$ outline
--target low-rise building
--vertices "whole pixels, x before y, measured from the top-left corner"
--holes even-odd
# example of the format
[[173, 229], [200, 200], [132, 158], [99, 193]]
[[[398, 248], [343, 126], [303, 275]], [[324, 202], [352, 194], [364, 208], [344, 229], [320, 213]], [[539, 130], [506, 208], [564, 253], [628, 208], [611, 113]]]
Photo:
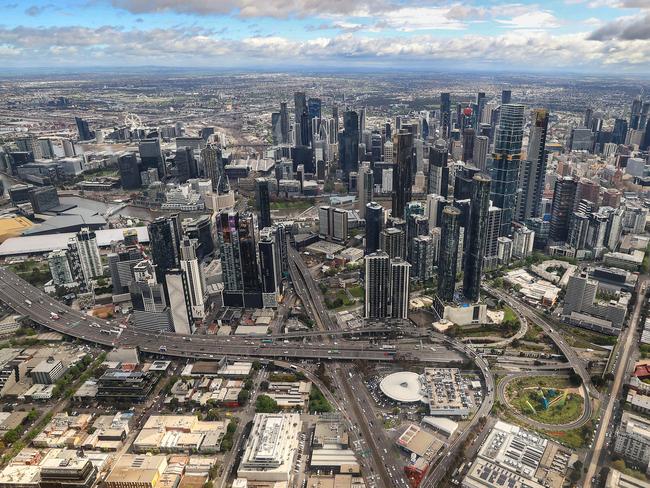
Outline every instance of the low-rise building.
[[105, 488], [154, 488], [166, 469], [167, 465], [167, 457], [164, 455], [155, 455], [151, 456], [147, 455], [125, 454], [117, 459], [110, 474], [105, 478], [104, 485]]
[[628, 412], [624, 412], [614, 440], [614, 452], [623, 458], [628, 465], [637, 467], [646, 471], [650, 462], [650, 420]]
[[303, 425], [298, 414], [291, 413], [273, 414], [260, 413], [255, 415], [252, 428], [237, 472], [238, 478], [244, 478], [250, 481], [280, 481], [289, 483], [292, 478], [293, 470], [293, 461], [298, 445], [299, 434]]

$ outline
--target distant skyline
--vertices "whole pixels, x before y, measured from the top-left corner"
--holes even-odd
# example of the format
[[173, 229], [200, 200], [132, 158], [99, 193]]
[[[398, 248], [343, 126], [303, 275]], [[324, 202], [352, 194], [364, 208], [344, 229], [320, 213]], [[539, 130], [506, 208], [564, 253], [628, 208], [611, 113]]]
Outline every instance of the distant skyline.
[[165, 66], [281, 70], [298, 67], [310, 68], [445, 69], [521, 72], [558, 71], [599, 73], [603, 75], [650, 74], [650, 0], [549, 0], [545, 2], [489, 0], [356, 0], [80, 0], [34, 1], [0, 0], [3, 18], [0, 22], [0, 62], [8, 68], [47, 67], [73, 68], [111, 66]]

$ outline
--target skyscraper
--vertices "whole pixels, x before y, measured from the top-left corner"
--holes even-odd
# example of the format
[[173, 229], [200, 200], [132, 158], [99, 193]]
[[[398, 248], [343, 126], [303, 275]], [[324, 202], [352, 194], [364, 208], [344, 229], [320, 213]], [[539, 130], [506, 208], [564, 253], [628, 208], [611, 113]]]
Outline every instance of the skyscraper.
[[288, 110], [286, 102], [281, 102], [280, 107], [280, 119], [281, 143], [285, 144], [289, 143], [289, 117]]
[[103, 275], [103, 267], [96, 238], [96, 234], [88, 228], [82, 228], [76, 235], [76, 239], [81, 266], [86, 282]]
[[614, 124], [612, 135], [612, 143], [617, 144], [624, 144], [627, 135], [628, 127], [628, 121], [624, 119], [620, 118], [616, 118]]
[[429, 155], [428, 186], [427, 193], [439, 195], [446, 198], [448, 196], [449, 178], [448, 155], [447, 143], [440, 139], [429, 151]]
[[354, 172], [358, 171], [359, 157], [359, 144], [360, 138], [358, 116], [356, 112], [347, 110], [344, 114], [344, 125], [343, 130], [339, 136], [339, 158], [340, 166], [344, 174], [345, 180], [350, 172]]
[[152, 265], [148, 260], [144, 260], [133, 267], [134, 278], [129, 287], [131, 301], [133, 308], [133, 319], [135, 328], [153, 332], [166, 331], [173, 331], [174, 329], [163, 285], [157, 281]]
[[389, 227], [380, 232], [380, 243], [379, 248], [388, 254], [391, 259], [397, 257], [406, 258], [406, 235], [405, 230], [393, 227]]
[[133, 267], [144, 259], [144, 255], [138, 246], [130, 246], [125, 243], [116, 248], [113, 252], [108, 255], [108, 265], [111, 277], [112, 287], [112, 295], [118, 295], [127, 293], [130, 285], [134, 278]]
[[387, 253], [380, 251], [365, 256], [365, 318], [370, 319], [379, 319], [388, 317], [388, 283], [390, 271], [390, 259]]
[[196, 254], [197, 244], [196, 240], [185, 237], [181, 242], [180, 249], [180, 267], [185, 275], [189, 297], [189, 301], [188, 306], [194, 319], [201, 319], [205, 317], [205, 306], [206, 284], [203, 272]]
[[176, 150], [174, 161], [176, 172], [179, 182], [184, 183], [189, 179], [198, 177], [198, 170], [196, 161], [192, 149], [188, 147], [181, 147]]
[[501, 105], [506, 105], [511, 103], [512, 97], [512, 91], [510, 90], [502, 90], [501, 97]]
[[404, 218], [404, 214], [406, 205], [411, 199], [412, 191], [413, 135], [410, 131], [400, 130], [393, 138], [395, 165], [393, 169], [392, 217]]
[[478, 173], [473, 178], [473, 188], [471, 201], [469, 226], [465, 228], [469, 230], [467, 249], [465, 255], [464, 278], [463, 287], [465, 297], [469, 300], [477, 302], [480, 298], [480, 288], [483, 264], [486, 253], [487, 226], [490, 203], [490, 189], [491, 179], [486, 175]]
[[410, 273], [411, 265], [407, 262], [398, 258], [390, 261], [390, 295], [391, 311], [390, 316], [393, 318], [406, 319], [408, 315], [408, 303], [409, 295]]
[[135, 153], [130, 152], [119, 156], [118, 159], [118, 167], [120, 175], [121, 187], [126, 190], [137, 189], [141, 187], [142, 183], [141, 177], [140, 175], [141, 169]]
[[259, 178], [256, 181], [256, 204], [258, 211], [258, 229], [263, 229], [272, 225], [270, 207], [269, 183], [267, 179]]
[[514, 218], [516, 202], [519, 167], [521, 158], [524, 118], [524, 106], [519, 104], [505, 104], [501, 108], [500, 122], [496, 132], [495, 141], [495, 146], [493, 155], [491, 197], [495, 206], [502, 208], [501, 235], [505, 236], [510, 233], [511, 225]]
[[259, 250], [261, 287], [262, 297], [264, 307], [276, 307], [278, 294], [281, 292], [281, 260], [275, 235], [275, 229], [269, 227], [260, 231], [260, 240], [258, 244]]
[[475, 137], [474, 142], [472, 161], [475, 166], [483, 172], [487, 171], [487, 157], [489, 146], [489, 138], [486, 136], [480, 135]]
[[522, 192], [519, 198], [516, 219], [522, 222], [529, 218], [541, 216], [541, 200], [543, 192], [546, 172], [547, 160], [546, 141], [549, 117], [549, 112], [545, 109], [535, 109], [533, 113], [532, 122], [529, 137], [529, 142], [527, 160], [521, 162], [520, 177], [520, 186]]
[[640, 126], [641, 113], [643, 107], [643, 103], [640, 96], [633, 101], [632, 107], [629, 126], [631, 129], [638, 130]]
[[449, 93], [441, 93], [440, 100], [440, 112], [441, 134], [442, 139], [449, 139], [451, 132], [451, 99]]
[[95, 137], [95, 133], [89, 129], [89, 125], [87, 121], [79, 117], [75, 117], [75, 121], [77, 128], [80, 141], [85, 141], [93, 139]]
[[359, 168], [357, 183], [358, 195], [358, 206], [360, 217], [365, 219], [366, 205], [373, 201], [373, 193], [374, 181], [373, 172], [368, 164], [364, 163]]
[[227, 181], [225, 174], [221, 147], [215, 144], [211, 144], [203, 148], [200, 154], [204, 169], [205, 177], [211, 180], [212, 191], [220, 194], [227, 193], [228, 189]]
[[159, 139], [155, 138], [156, 139], [146, 139], [139, 141], [138, 148], [142, 165], [144, 169], [148, 169], [155, 168], [157, 171], [159, 179], [163, 179], [166, 173], [165, 163], [162, 152]]
[[54, 285], [65, 285], [74, 281], [66, 250], [54, 250], [47, 256], [48, 264], [51, 273], [52, 279]]
[[556, 181], [552, 204], [549, 237], [550, 241], [555, 242], [567, 242], [570, 219], [573, 212], [577, 188], [577, 183], [575, 179], [571, 177], [564, 177]]
[[380, 247], [380, 235], [383, 228], [383, 206], [374, 202], [366, 204], [365, 221], [365, 231], [366, 235], [365, 250], [366, 255], [376, 252]]
[[167, 270], [178, 268], [179, 262], [179, 247], [180, 233], [179, 224], [173, 218], [159, 217], [148, 225], [148, 229], [152, 259], [155, 266], [156, 277], [159, 283], [164, 283], [164, 276]]
[[469, 127], [463, 130], [463, 156], [462, 160], [465, 162], [473, 162], [474, 148], [476, 132], [473, 128]]
[[460, 223], [461, 211], [455, 207], [447, 206], [442, 211], [440, 254], [438, 264], [438, 280], [437, 285], [438, 297], [443, 301], [453, 301], [456, 281], [459, 235], [460, 235]]

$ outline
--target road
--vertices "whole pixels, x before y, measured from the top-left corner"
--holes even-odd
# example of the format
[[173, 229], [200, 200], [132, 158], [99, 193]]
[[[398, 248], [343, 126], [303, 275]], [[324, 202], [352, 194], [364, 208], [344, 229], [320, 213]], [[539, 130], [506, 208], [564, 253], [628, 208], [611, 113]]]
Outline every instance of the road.
[[541, 326], [546, 336], [550, 338], [566, 358], [569, 363], [573, 368], [576, 374], [580, 375], [589, 397], [599, 398], [599, 394], [591, 382], [591, 377], [586, 368], [586, 365], [576, 352], [542, 315], [522, 301], [500, 290], [487, 286], [483, 286], [487, 291], [494, 296], [502, 300], [512, 308], [531, 322]]
[[619, 398], [623, 384], [633, 364], [631, 360], [631, 353], [636, 345], [638, 337], [637, 326], [645, 300], [645, 294], [648, 281], [648, 276], [639, 279], [637, 286], [637, 298], [634, 310], [627, 327], [619, 337], [619, 343], [623, 344], [615, 371], [614, 379], [607, 402], [606, 406], [602, 413], [600, 423], [596, 433], [594, 444], [583, 487], [588, 488], [592, 487], [592, 480], [596, 474], [601, 458], [606, 446], [607, 433], [613, 414], [615, 405]]
[[[272, 340], [262, 336], [255, 339], [249, 337], [195, 336], [180, 334], [142, 331], [130, 326], [122, 329], [118, 322], [99, 319], [74, 310], [53, 299], [5, 268], [0, 268], [0, 281], [4, 286], [0, 287], [0, 300], [20, 314], [27, 316], [35, 322], [47, 328], [75, 338], [109, 347], [122, 346], [137, 346], [143, 352], [179, 358], [206, 359], [219, 359], [225, 356], [235, 358], [270, 358], [340, 360], [389, 361], [401, 356], [408, 357], [416, 351], [415, 346], [397, 346], [395, 351], [387, 351], [380, 346], [361, 341], [334, 343], [301, 344], [299, 348], [289, 343], [277, 343], [269, 344], [261, 342]], [[441, 362], [458, 360], [458, 355], [450, 351], [420, 351], [418, 359], [422, 361]], [[61, 317], [54, 320], [51, 316], [52, 311], [58, 313]]]
[[592, 404], [589, 400], [585, 386], [582, 384], [584, 403], [584, 407], [582, 413], [579, 418], [571, 422], [564, 424], [547, 424], [536, 421], [520, 413], [510, 406], [506, 397], [506, 388], [508, 383], [518, 378], [525, 377], [551, 376], [558, 377], [566, 377], [566, 373], [556, 372], [545, 372], [536, 370], [534, 371], [514, 373], [506, 376], [501, 380], [497, 388], [497, 397], [501, 403], [509, 406], [512, 414], [522, 422], [538, 430], [568, 430], [578, 428], [586, 424], [591, 418], [593, 414]]

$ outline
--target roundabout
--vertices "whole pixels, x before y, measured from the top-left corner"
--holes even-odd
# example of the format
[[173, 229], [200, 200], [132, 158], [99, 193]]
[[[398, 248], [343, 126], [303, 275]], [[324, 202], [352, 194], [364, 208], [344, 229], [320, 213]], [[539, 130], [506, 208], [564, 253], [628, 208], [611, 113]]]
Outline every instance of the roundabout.
[[497, 391], [498, 400], [520, 421], [534, 428], [551, 431], [575, 429], [583, 426], [590, 420], [592, 413], [591, 403], [584, 386], [571, 386], [568, 377], [559, 373], [546, 373], [529, 372], [527, 373], [518, 373], [505, 376], [498, 384]]

